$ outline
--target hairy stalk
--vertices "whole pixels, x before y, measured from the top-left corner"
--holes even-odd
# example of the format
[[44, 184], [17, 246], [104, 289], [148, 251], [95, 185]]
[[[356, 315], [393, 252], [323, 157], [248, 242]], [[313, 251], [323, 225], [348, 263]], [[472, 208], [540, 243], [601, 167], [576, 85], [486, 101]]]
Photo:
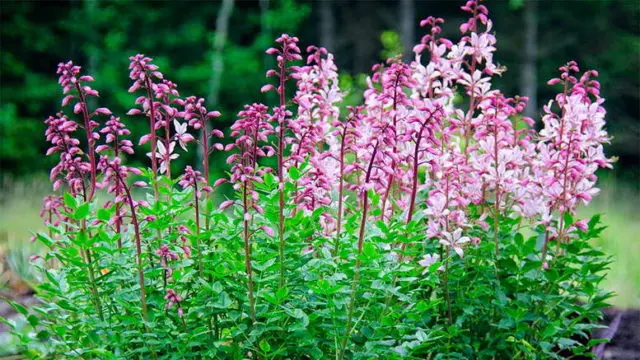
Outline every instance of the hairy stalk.
[[[407, 227], [411, 223], [415, 206], [416, 199], [417, 195], [417, 190], [419, 181], [418, 176], [419, 165], [420, 165], [419, 161], [420, 145], [423, 138], [423, 132], [427, 125], [433, 118], [435, 111], [429, 114], [429, 116], [421, 126], [416, 138], [416, 143], [414, 151], [413, 159], [412, 178], [412, 185], [411, 192], [409, 209], [408, 210], [406, 223]], [[399, 262], [402, 262], [404, 258], [404, 250], [406, 249], [407, 243], [403, 243], [401, 246], [401, 253]]]
[[[93, 267], [93, 262], [91, 256], [90, 250], [86, 249], [81, 249], [81, 255], [87, 266], [90, 284], [90, 287], [92, 294], [94, 306], [101, 320], [104, 321], [104, 317], [101, 303], [95, 280], [95, 273]], [[86, 221], [83, 221], [83, 231], [85, 231]]]
[[203, 274], [202, 260], [202, 256], [200, 242], [200, 223], [199, 200], [198, 195], [197, 178], [194, 182], [194, 207], [195, 211], [196, 233], [195, 239], [197, 250], [197, 257], [198, 271], [201, 278]]
[[[495, 205], [494, 212], [495, 210], [494, 229], [495, 255], [497, 260], [499, 256], [499, 232], [500, 210], [500, 186], [499, 163], [499, 153], [498, 140], [499, 142], [497, 125], [494, 129], [495, 140], [494, 141], [494, 155], [496, 178], [496, 184]], [[496, 114], [497, 112], [497, 106], [496, 108]]]
[[[210, 186], [209, 161], [209, 143], [206, 122], [202, 128], [202, 135], [203, 157], [203, 169], [204, 175], [206, 182], [205, 186]], [[205, 229], [209, 231], [210, 225], [210, 220], [209, 213], [207, 213], [205, 219]], [[208, 203], [211, 194], [207, 193], [206, 195], [205, 202]]]
[[97, 176], [96, 173], [96, 164], [95, 155], [94, 140], [91, 133], [90, 119], [87, 107], [88, 105], [84, 94], [80, 86], [79, 82], [77, 82], [76, 87], [82, 106], [85, 130], [87, 139], [88, 152], [91, 172], [90, 174], [91, 178], [91, 183], [90, 192], [87, 198], [87, 201], [91, 201], [95, 193]]
[[151, 159], [153, 174], [153, 185], [155, 198], [156, 202], [159, 200], [159, 196], [157, 180], [157, 175], [158, 167], [157, 169], [156, 148], [156, 141], [155, 119], [156, 119], [154, 99], [152, 92], [151, 82], [148, 75], [145, 80], [145, 86], [147, 90], [147, 94], [150, 104], [149, 116], [150, 122], [150, 127], [151, 155]]
[[[363, 190], [362, 215], [359, 231], [357, 249], [356, 260], [354, 270], [354, 275], [352, 280], [351, 293], [350, 299], [347, 308], [347, 320], [345, 328], [345, 333], [341, 343], [339, 359], [344, 359], [347, 342], [352, 330], [353, 313], [358, 285], [359, 285], [361, 261], [360, 256], [363, 249], [363, 244], [369, 204], [368, 192], [365, 187]], [[365, 186], [369, 182], [374, 161], [376, 157], [378, 150], [379, 141], [376, 141], [368, 166], [364, 182]]]
[[285, 64], [283, 61], [280, 67], [280, 79], [279, 94], [280, 106], [283, 112], [282, 115], [283, 116], [282, 121], [279, 125], [278, 144], [278, 166], [279, 188], [279, 260], [280, 270], [279, 279], [280, 287], [283, 287], [285, 283], [285, 276], [284, 251], [285, 247], [284, 230], [284, 208], [285, 204], [284, 195], [284, 179], [283, 168], [285, 140], [284, 138], [285, 132], [285, 115], [284, 110], [286, 106], [285, 96], [286, 74]]
[[445, 296], [447, 308], [448, 323], [450, 326], [453, 322], [452, 315], [452, 305], [450, 297], [449, 286], [449, 251], [447, 251], [447, 257], [445, 260], [445, 269], [444, 274], [445, 282], [444, 280], [445, 292]]
[[[83, 260], [87, 266], [91, 292], [92, 294], [94, 306], [101, 320], [104, 321], [103, 313], [98, 291], [95, 282], [95, 274], [93, 268], [93, 263], [92, 259], [90, 255], [90, 249], [81, 249], [81, 256]], [[87, 231], [86, 219], [83, 219], [81, 223], [81, 230], [83, 233], [87, 233], [87, 236], [90, 236]], [[83, 197], [85, 202], [87, 202], [88, 197], [83, 181]]]
[[[116, 219], [115, 224], [116, 229], [116, 233], [118, 236], [117, 244], [119, 249], [123, 248], [122, 247], [122, 241], [121, 237], [122, 233], [121, 227], [122, 225], [121, 210], [121, 206], [119, 201], [115, 202], [116, 216], [115, 214]], [[119, 149], [118, 144], [119, 142], [117, 130], [113, 135], [114, 135], [113, 147], [115, 159], [119, 157]], [[116, 180], [114, 198], [115, 199], [119, 198], [121, 194], [120, 182]]]
[[[168, 114], [165, 123], [164, 136], [165, 136], [164, 140], [166, 149], [169, 149], [169, 145], [171, 141], [170, 134], [170, 125], [169, 118]], [[171, 179], [171, 169], [170, 164], [171, 158], [169, 157], [168, 156], [166, 160], [167, 164], [167, 171], [166, 173], [168, 178]]]
[[337, 225], [335, 242], [334, 249], [334, 257], [339, 256], [340, 239], [342, 223], [344, 195], [344, 161], [345, 149], [347, 132], [348, 120], [344, 126], [341, 140], [340, 153], [340, 157], [339, 161], [340, 165], [339, 174], [338, 209], [337, 218]]
[[248, 213], [248, 185], [245, 181], [243, 188], [243, 201], [244, 221], [243, 219], [244, 229], [243, 234], [245, 258], [245, 270], [247, 274], [247, 282], [250, 311], [250, 316], [253, 324], [256, 322], [255, 302], [254, 295], [253, 272], [251, 262], [251, 256], [249, 224]]
[[[404, 236], [408, 236], [408, 225], [411, 223], [415, 207], [415, 203], [417, 195], [417, 189], [419, 180], [418, 177], [420, 144], [423, 137], [423, 132], [429, 121], [433, 118], [435, 112], [430, 114], [428, 119], [422, 124], [415, 140], [416, 144], [413, 157], [412, 180], [412, 184], [409, 209], [408, 210], [406, 222], [407, 229]], [[407, 246], [406, 242], [401, 245], [401, 249], [398, 263], [402, 263], [405, 259], [404, 252]], [[392, 298], [391, 293], [386, 297], [384, 309], [388, 308]], [[394, 288], [395, 286], [399, 275], [395, 274], [392, 283]], [[382, 319], [384, 312], [383, 310], [379, 318]]]
[[140, 290], [142, 315], [145, 322], [145, 330], [148, 319], [148, 314], [146, 298], [146, 293], [144, 275], [142, 264], [142, 257], [141, 238], [139, 225], [132, 196], [130, 190], [123, 180], [117, 168], [113, 167], [113, 170], [118, 180], [121, 184], [126, 194], [126, 197], [130, 208], [132, 223], [134, 228], [137, 256], [138, 274]]
[[[388, 185], [384, 193], [382, 201], [382, 205], [381, 220], [385, 220], [386, 205], [393, 183], [395, 176], [395, 172], [397, 164], [395, 160], [392, 160], [391, 169], [391, 173], [388, 180]], [[392, 106], [394, 114], [393, 120], [393, 124], [394, 136], [396, 135], [397, 117], [397, 89], [400, 78], [400, 74], [396, 74], [396, 77], [394, 85], [393, 106]], [[396, 142], [394, 139], [393, 153], [396, 154], [397, 152], [397, 147]], [[393, 207], [391, 204], [391, 211], [392, 213], [389, 218], [393, 217]]]
[[[475, 84], [475, 80], [472, 80], [470, 87], [470, 100], [469, 107], [467, 113], [465, 117], [464, 128], [464, 145], [465, 159], [468, 160], [469, 156], [468, 150], [470, 141], [471, 129], [470, 125], [475, 109], [476, 104], [476, 100], [474, 90]], [[475, 72], [477, 64], [477, 60], [475, 56], [473, 56], [471, 65], [469, 73], [473, 74]], [[473, 18], [477, 17], [477, 6], [474, 6], [473, 11]], [[471, 29], [473, 32], [477, 32], [477, 23], [474, 23]]]

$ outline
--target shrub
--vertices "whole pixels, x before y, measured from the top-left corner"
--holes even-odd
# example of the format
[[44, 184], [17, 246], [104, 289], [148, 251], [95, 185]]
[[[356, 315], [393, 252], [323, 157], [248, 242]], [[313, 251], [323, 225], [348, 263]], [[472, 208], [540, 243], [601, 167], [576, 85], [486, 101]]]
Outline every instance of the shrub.
[[[74, 104], [72, 118], [61, 113], [46, 119], [49, 155], [58, 154], [60, 161], [50, 174], [55, 188], [65, 193], [46, 198], [44, 212], [50, 231], [36, 236], [50, 251], [35, 263], [45, 279], [36, 289], [43, 305], [29, 309], [13, 304], [28, 320], [33, 331], [17, 334], [30, 357], [191, 359], [210, 358], [352, 358], [494, 358], [565, 358], [590, 354], [590, 348], [603, 340], [591, 338], [609, 296], [598, 288], [609, 260], [588, 243], [601, 232], [597, 216], [589, 221], [573, 219], [578, 202], [588, 203], [596, 192], [596, 169], [611, 166], [602, 149], [608, 140], [596, 71], [581, 72], [573, 61], [560, 68], [561, 76], [548, 82], [562, 89], [545, 107], [540, 132], [533, 129], [534, 120], [521, 115], [527, 98], [509, 97], [491, 86], [491, 79], [505, 70], [492, 61], [496, 43], [486, 7], [472, 0], [461, 8], [471, 16], [460, 28], [463, 37], [455, 43], [440, 36], [442, 19], [430, 17], [420, 23], [428, 32], [414, 49], [416, 60], [406, 65], [398, 57], [373, 67], [361, 106], [340, 110], [342, 97], [333, 56], [323, 48], [309, 47], [304, 65], [297, 38], [283, 34], [267, 53], [276, 56], [278, 67], [266, 73], [277, 80], [261, 89], [278, 93], [279, 105], [247, 104], [227, 135], [233, 140], [225, 143], [223, 131], [209, 129], [208, 122], [221, 114], [204, 108], [204, 99], [182, 96], [145, 55], [131, 57], [131, 91], [141, 94], [127, 115], [147, 119], [150, 133], [141, 137], [139, 146], [149, 142], [151, 169], [128, 167], [122, 162], [135, 149], [125, 125], [106, 108], [89, 109], [87, 98], [99, 95], [88, 85], [93, 79], [71, 62], [58, 65], [65, 106]], [[202, 173], [189, 166], [178, 174], [171, 164], [181, 150], [202, 146]], [[209, 179], [208, 155], [214, 151], [228, 152], [229, 178]], [[233, 196], [220, 202], [211, 192], [226, 182], [233, 186]], [[105, 204], [95, 200], [97, 191], [111, 195]]]

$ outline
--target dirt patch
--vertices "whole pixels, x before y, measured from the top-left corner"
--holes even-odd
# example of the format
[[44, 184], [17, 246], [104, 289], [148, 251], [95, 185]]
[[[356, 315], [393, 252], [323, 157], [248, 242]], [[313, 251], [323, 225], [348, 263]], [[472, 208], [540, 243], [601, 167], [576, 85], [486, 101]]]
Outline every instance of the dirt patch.
[[630, 310], [624, 310], [610, 309], [605, 312], [605, 323], [609, 326], [619, 315], [619, 324], [612, 338], [610, 343], [605, 346], [604, 350], [603, 359], [612, 360], [640, 360], [640, 310], [636, 309]]

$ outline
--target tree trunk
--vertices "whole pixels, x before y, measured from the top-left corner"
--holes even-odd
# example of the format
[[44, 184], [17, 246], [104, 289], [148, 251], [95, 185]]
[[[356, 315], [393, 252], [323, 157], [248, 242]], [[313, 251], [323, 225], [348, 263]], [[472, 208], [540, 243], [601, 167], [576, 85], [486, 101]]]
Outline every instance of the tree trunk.
[[526, 0], [524, 10], [524, 21], [525, 33], [523, 57], [521, 62], [520, 73], [520, 91], [522, 95], [529, 98], [528, 104], [523, 115], [534, 118], [538, 112], [537, 99], [537, 45], [538, 25], [537, 0]]
[[[223, 52], [227, 36], [229, 24], [229, 20], [233, 10], [234, 0], [223, 0], [222, 5], [218, 12], [216, 22], [216, 28], [213, 41], [212, 72], [209, 87], [209, 92], [207, 100], [210, 110], [214, 110], [218, 104], [219, 98], [221, 80], [224, 68], [223, 56]], [[198, 146], [198, 166], [201, 167], [203, 157], [209, 154], [203, 154], [203, 147]], [[211, 125], [208, 121], [202, 131], [211, 132]], [[204, 132], [201, 135], [201, 141], [204, 141]], [[210, 174], [204, 174], [207, 176]]]
[[400, 0], [400, 33], [404, 51], [403, 56], [406, 62], [413, 60], [413, 54], [412, 50], [415, 43], [415, 7], [414, 0]]
[[[271, 37], [271, 27], [268, 18], [269, 4], [269, 0], [260, 0], [259, 4], [260, 6], [260, 12], [261, 32], [270, 41], [274, 40]], [[270, 67], [272, 56], [267, 54], [263, 52], [264, 69], [272, 68]]]
[[[99, 58], [100, 47], [98, 41], [100, 40], [97, 31], [91, 26], [87, 31], [88, 39], [91, 45], [88, 50], [87, 55], [88, 58], [84, 73], [87, 74], [96, 74]], [[84, 0], [83, 5], [84, 10], [89, 24], [96, 24], [96, 15], [98, 4], [98, 0]], [[95, 109], [96, 107], [97, 101], [95, 97], [88, 97], [87, 104], [90, 108]]]
[[334, 15], [332, 9], [332, 1], [328, 0], [320, 0], [320, 28], [321, 46], [326, 48], [330, 52], [336, 51], [335, 46], [335, 20]]

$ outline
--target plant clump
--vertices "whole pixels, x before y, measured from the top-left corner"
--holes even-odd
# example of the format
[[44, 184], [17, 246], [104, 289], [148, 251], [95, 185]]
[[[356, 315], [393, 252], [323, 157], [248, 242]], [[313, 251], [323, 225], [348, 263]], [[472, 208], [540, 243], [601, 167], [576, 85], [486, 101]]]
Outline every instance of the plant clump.
[[[588, 204], [596, 192], [596, 169], [612, 167], [602, 148], [609, 140], [596, 70], [582, 72], [574, 61], [560, 67], [560, 76], [548, 82], [560, 90], [545, 106], [539, 131], [534, 128], [535, 120], [522, 115], [527, 98], [507, 95], [492, 86], [492, 79], [506, 71], [494, 61], [496, 42], [487, 8], [478, 1], [470, 0], [461, 8], [470, 18], [459, 27], [461, 38], [455, 41], [441, 37], [442, 18], [429, 17], [420, 23], [427, 33], [414, 48], [415, 59], [408, 64], [395, 57], [373, 67], [361, 105], [345, 108], [334, 57], [325, 48], [310, 46], [303, 55], [298, 38], [283, 34], [266, 53], [275, 56], [277, 66], [265, 75], [276, 80], [261, 89], [278, 93], [277, 105], [247, 104], [228, 131], [210, 130], [208, 123], [224, 114], [206, 109], [203, 99], [182, 96], [148, 56], [131, 56], [131, 92], [140, 93], [128, 117], [149, 122], [149, 132], [135, 142], [124, 123], [104, 107], [90, 109], [86, 98], [98, 93], [86, 84], [94, 80], [71, 62], [59, 64], [64, 110], [46, 120], [49, 154], [60, 157], [50, 176], [58, 195], [47, 196], [43, 213], [50, 231], [36, 236], [49, 250], [33, 263], [43, 274], [37, 292], [43, 304], [29, 309], [13, 304], [30, 321], [28, 332], [13, 330], [30, 358], [273, 359], [368, 359], [567, 358], [591, 354], [591, 348], [603, 341], [592, 337], [610, 294], [599, 290], [609, 259], [588, 242], [601, 232], [597, 217], [582, 221], [574, 218], [579, 203]], [[227, 153], [228, 177], [210, 179], [209, 155], [215, 151]], [[171, 161], [195, 146], [202, 146], [203, 162], [178, 170]], [[148, 146], [151, 168], [127, 166], [125, 157]], [[95, 200], [97, 190], [109, 194], [106, 204]], [[227, 182], [234, 190], [226, 197], [218, 189]]]

